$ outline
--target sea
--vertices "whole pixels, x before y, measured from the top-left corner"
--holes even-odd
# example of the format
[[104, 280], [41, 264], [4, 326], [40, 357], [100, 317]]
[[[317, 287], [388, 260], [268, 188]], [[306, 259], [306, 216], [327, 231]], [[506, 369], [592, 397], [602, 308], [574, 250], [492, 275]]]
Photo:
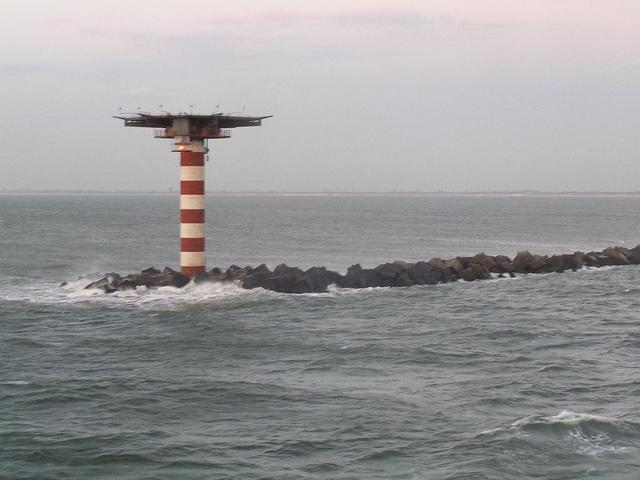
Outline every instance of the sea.
[[[178, 267], [178, 198], [176, 194], [0, 194], [0, 479], [639, 479], [640, 475], [640, 265], [427, 286], [350, 290], [331, 287], [329, 293], [290, 295], [217, 283], [106, 294], [82, 288], [106, 272], [130, 273], [149, 267]], [[303, 268], [323, 265], [343, 273], [355, 262], [367, 267], [394, 260], [414, 261], [486, 253], [513, 256], [521, 249], [543, 254], [598, 250], [614, 245], [633, 247], [640, 242], [640, 196], [534, 195], [217, 195], [207, 196], [207, 267], [282, 263]]]

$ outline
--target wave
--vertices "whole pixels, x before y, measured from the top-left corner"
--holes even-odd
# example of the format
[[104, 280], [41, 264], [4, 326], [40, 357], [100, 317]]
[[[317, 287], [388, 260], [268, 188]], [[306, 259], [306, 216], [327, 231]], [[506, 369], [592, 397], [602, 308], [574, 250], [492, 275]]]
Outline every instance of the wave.
[[618, 418], [566, 410], [562, 410], [559, 414], [548, 416], [528, 416], [513, 422], [510, 426], [488, 429], [481, 432], [476, 436], [489, 437], [500, 439], [517, 437], [523, 439], [534, 437], [530, 441], [537, 444], [541, 442], [552, 442], [556, 447], [561, 446], [572, 449], [578, 454], [594, 456], [606, 454], [622, 454], [640, 451], [640, 424]]
[[247, 290], [234, 283], [210, 282], [199, 284], [191, 283], [182, 288], [170, 287], [151, 288], [139, 287], [134, 290], [125, 290], [107, 294], [98, 289], [85, 289], [86, 285], [102, 277], [102, 274], [92, 274], [67, 283], [62, 286], [51, 283], [37, 282], [25, 285], [0, 286], [0, 301], [29, 303], [45, 305], [71, 305], [94, 304], [108, 306], [136, 307], [146, 309], [152, 309], [202, 303], [214, 303], [269, 301], [296, 298], [332, 298], [346, 296], [365, 296], [374, 292], [391, 290], [391, 287], [376, 287], [361, 289], [346, 289], [331, 285], [326, 293], [306, 293], [293, 296], [289, 294], [270, 291], [259, 288]]

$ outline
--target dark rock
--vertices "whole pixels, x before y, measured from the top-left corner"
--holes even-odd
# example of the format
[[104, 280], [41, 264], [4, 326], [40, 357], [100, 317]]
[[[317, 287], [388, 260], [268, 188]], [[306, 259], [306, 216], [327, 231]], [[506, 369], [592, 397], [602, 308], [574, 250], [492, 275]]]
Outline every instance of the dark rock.
[[290, 267], [285, 264], [280, 264], [272, 273], [266, 272], [253, 273], [244, 277], [241, 284], [245, 288], [251, 289], [260, 287], [278, 292], [287, 293], [307, 293], [313, 291], [311, 283], [316, 280], [320, 286], [321, 279], [319, 275], [316, 277], [314, 272], [305, 279], [305, 273], [297, 267]]
[[122, 277], [118, 274], [114, 273], [109, 273], [104, 277], [87, 285], [84, 289], [116, 289], [118, 284], [122, 281]]
[[465, 268], [463, 261], [458, 257], [444, 261], [444, 270], [449, 272], [457, 277], [459, 277], [462, 272]]
[[439, 267], [434, 267], [431, 262], [423, 262], [421, 261], [411, 266], [407, 271], [408, 276], [415, 284], [424, 285], [433, 285], [442, 282], [444, 278], [444, 270], [443, 266], [444, 262], [440, 262]]
[[272, 284], [270, 281], [271, 276], [271, 272], [258, 272], [251, 275], [245, 277], [242, 281], [241, 286], [246, 289], [253, 289], [258, 288], [273, 289], [269, 288]]
[[209, 271], [211, 272], [209, 273], [216, 275], [222, 274], [223, 273], [221, 269], [217, 267], [215, 267]]
[[136, 283], [131, 279], [130, 278], [126, 278], [121, 282], [119, 283], [118, 288], [118, 289], [123, 291], [128, 290], [135, 290], [137, 287]]
[[403, 271], [398, 275], [394, 281], [394, 284], [390, 286], [399, 287], [406, 287], [415, 285], [415, 283], [410, 277], [406, 271]]
[[259, 273], [271, 273], [271, 272], [267, 265], [263, 263], [263, 264], [258, 265], [255, 269], [254, 268], [252, 274]]
[[636, 246], [631, 249], [629, 249], [629, 252], [628, 257], [632, 264], [640, 264], [640, 245]]
[[532, 255], [529, 263], [526, 269], [530, 272], [536, 273], [543, 272], [545, 268], [547, 261], [547, 257], [539, 255]]
[[[409, 265], [405, 262], [396, 261], [391, 263], [387, 263], [379, 265], [372, 270], [376, 278], [375, 285], [371, 286], [389, 287], [394, 286], [406, 286], [408, 276], [405, 278], [399, 279], [400, 275], [407, 272]], [[400, 285], [396, 284], [400, 283]]]
[[518, 252], [511, 265], [514, 272], [522, 273], [526, 273], [528, 266], [532, 259], [532, 254], [528, 251], [521, 251]]
[[433, 258], [426, 262], [426, 263], [435, 269], [444, 270], [444, 260], [443, 260], [439, 258]]
[[379, 280], [375, 272], [371, 269], [363, 269], [360, 264], [356, 264], [349, 267], [346, 275], [340, 278], [338, 285], [343, 288], [368, 288], [380, 286], [379, 284]]
[[197, 272], [193, 278], [193, 282], [196, 284], [201, 284], [209, 282], [210, 280], [209, 274], [206, 272]]
[[340, 277], [336, 272], [330, 272], [324, 267], [312, 267], [306, 271], [300, 281], [304, 283], [304, 286], [298, 286], [298, 289], [308, 289], [309, 292], [326, 292], [329, 285], [338, 281]]
[[494, 257], [487, 255], [483, 253], [479, 253], [471, 259], [471, 264], [478, 264], [485, 268], [491, 272], [496, 271], [497, 267], [497, 264]]
[[149, 267], [149, 268], [142, 270], [141, 273], [148, 274], [156, 274], [161, 273], [159, 270], [153, 267]]
[[63, 287], [68, 285], [68, 282], [64, 281], [58, 286]]
[[509, 257], [502, 255], [498, 255], [493, 257], [493, 259], [496, 265], [494, 271], [500, 273], [510, 273], [513, 269], [512, 265], [512, 261]]
[[464, 270], [461, 274], [461, 278], [466, 281], [482, 280], [491, 278], [490, 272], [484, 267], [479, 264], [472, 264]]
[[619, 247], [610, 247], [602, 251], [602, 255], [610, 259], [610, 265], [628, 265], [631, 263], [630, 261]]

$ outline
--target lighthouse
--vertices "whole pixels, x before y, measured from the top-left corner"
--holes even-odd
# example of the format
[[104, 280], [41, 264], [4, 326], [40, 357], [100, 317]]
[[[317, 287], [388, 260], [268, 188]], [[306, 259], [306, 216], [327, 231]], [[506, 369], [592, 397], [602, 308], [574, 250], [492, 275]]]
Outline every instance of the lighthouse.
[[113, 117], [123, 120], [126, 127], [154, 128], [154, 138], [173, 139], [173, 151], [179, 153], [180, 161], [180, 267], [183, 274], [193, 276], [206, 271], [205, 248], [205, 156], [208, 152], [208, 139], [231, 138], [231, 129], [240, 127], [261, 126], [261, 121], [272, 116], [240, 116], [217, 113], [206, 115], [198, 115], [182, 113], [176, 114], [167, 113], [159, 114], [133, 113]]

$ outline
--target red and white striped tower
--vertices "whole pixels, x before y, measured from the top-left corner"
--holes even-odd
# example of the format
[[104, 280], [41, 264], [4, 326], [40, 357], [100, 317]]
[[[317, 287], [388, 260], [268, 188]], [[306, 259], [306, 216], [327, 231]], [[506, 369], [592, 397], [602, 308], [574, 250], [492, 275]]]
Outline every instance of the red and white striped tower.
[[206, 271], [205, 254], [205, 237], [204, 233], [205, 215], [205, 168], [204, 164], [205, 148], [203, 140], [192, 140], [189, 144], [177, 146], [180, 153], [180, 177], [181, 181], [180, 196], [180, 260], [181, 272], [187, 275], [192, 276]]
[[205, 220], [205, 175], [204, 166], [207, 149], [205, 142], [209, 139], [222, 139], [231, 137], [231, 129], [240, 127], [261, 126], [261, 121], [272, 116], [243, 116], [215, 113], [206, 115], [181, 113], [173, 114], [166, 112], [156, 114], [137, 112], [114, 117], [124, 121], [125, 126], [132, 127], [155, 128], [155, 138], [175, 139], [175, 151], [180, 153], [181, 186], [180, 193], [180, 264], [182, 273], [192, 277], [206, 271], [204, 226]]

